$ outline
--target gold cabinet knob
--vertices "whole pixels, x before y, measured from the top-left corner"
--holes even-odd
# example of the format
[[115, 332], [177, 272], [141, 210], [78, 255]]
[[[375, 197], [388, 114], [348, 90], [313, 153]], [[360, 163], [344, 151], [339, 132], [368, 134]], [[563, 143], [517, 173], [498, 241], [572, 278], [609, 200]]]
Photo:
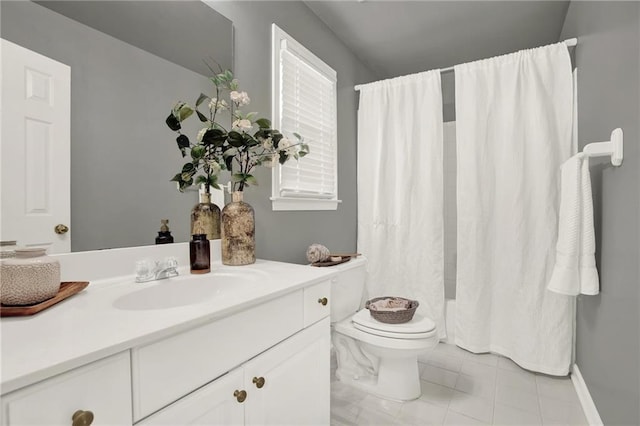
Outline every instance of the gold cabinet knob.
[[241, 403], [245, 401], [247, 396], [247, 392], [244, 390], [236, 390], [233, 395], [234, 395], [239, 403]]
[[92, 412], [88, 410], [87, 411], [81, 410], [77, 410], [72, 416], [72, 426], [89, 426], [93, 422], [94, 416]]
[[256, 386], [257, 388], [261, 388], [264, 386], [265, 382], [265, 381], [264, 377], [254, 377], [252, 381]]
[[66, 233], [69, 231], [69, 227], [63, 224], [59, 224], [54, 227], [54, 232], [57, 234], [61, 235]]
[[326, 306], [328, 302], [328, 299], [325, 297], [318, 299], [318, 303], [323, 304], [321, 305]]

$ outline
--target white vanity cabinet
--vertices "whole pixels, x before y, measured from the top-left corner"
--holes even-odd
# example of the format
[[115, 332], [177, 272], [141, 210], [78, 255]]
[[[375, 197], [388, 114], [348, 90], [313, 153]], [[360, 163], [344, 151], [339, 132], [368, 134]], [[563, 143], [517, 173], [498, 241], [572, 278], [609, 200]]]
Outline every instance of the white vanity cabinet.
[[[121, 284], [99, 287], [60, 305], [57, 309], [25, 321], [3, 322], [2, 392], [0, 426], [35, 425], [273, 425], [328, 425], [330, 413], [330, 273], [297, 265], [264, 262], [256, 267], [266, 271], [250, 290], [231, 291], [218, 298], [171, 309], [140, 309], [127, 313], [117, 309], [119, 299], [139, 290]], [[78, 323], [95, 332], [78, 341], [68, 333]], [[43, 356], [26, 356], [37, 353]]]
[[[131, 425], [132, 420], [131, 399], [131, 383], [129, 351], [120, 353], [29, 386], [2, 397], [2, 425], [81, 425], [79, 417], [93, 417], [92, 425]], [[77, 411], [76, 422], [73, 422], [72, 417]]]
[[175, 425], [329, 425], [330, 393], [329, 364], [330, 336], [329, 318], [325, 319], [298, 333], [239, 367], [138, 423], [145, 426]]
[[203, 424], [284, 424], [309, 425], [328, 424], [330, 391], [329, 364], [330, 342], [329, 299], [330, 281], [324, 281], [183, 333], [132, 350], [133, 397], [134, 421], [147, 425]]

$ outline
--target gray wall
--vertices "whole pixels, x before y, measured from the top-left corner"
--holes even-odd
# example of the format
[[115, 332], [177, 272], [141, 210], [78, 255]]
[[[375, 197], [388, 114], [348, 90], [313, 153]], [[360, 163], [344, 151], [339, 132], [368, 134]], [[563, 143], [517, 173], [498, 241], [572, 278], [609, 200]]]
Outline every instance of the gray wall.
[[580, 369], [604, 423], [608, 425], [640, 425], [640, 360], [639, 269], [639, 181], [640, 173], [639, 124], [640, 32], [639, 28], [640, 2], [602, 2], [571, 2], [560, 39], [579, 37], [579, 42], [574, 53], [578, 70], [578, 107], [580, 148], [590, 142], [608, 140], [612, 129], [620, 126], [624, 132], [624, 161], [621, 167], [615, 168], [603, 160], [594, 160], [591, 168], [597, 241], [596, 253], [602, 292], [597, 296], [580, 296], [578, 301], [576, 362]]
[[329, 65], [337, 71], [338, 119], [338, 195], [342, 202], [336, 211], [296, 212], [274, 212], [271, 208], [271, 177], [269, 169], [262, 169], [256, 174], [260, 185], [245, 190], [245, 200], [254, 207], [256, 215], [256, 233], [257, 255], [261, 258], [300, 263], [306, 263], [305, 253], [308, 246], [315, 242], [324, 244], [336, 253], [356, 250], [357, 215], [356, 182], [357, 95], [353, 85], [376, 79], [373, 75], [302, 2], [221, 2], [215, 1], [210, 5], [233, 22], [235, 34], [235, 73], [242, 87], [251, 96], [251, 110], [271, 117], [271, 56], [271, 24], [275, 23]]
[[[194, 102], [200, 92], [210, 90], [212, 85], [206, 77], [60, 15], [35, 3], [2, 1], [1, 6], [1, 37], [71, 66], [71, 225], [72, 251], [153, 244], [162, 218], [168, 218], [176, 241], [189, 241], [190, 210], [197, 201], [197, 193], [180, 194], [169, 180], [181, 169], [183, 162], [175, 142], [175, 135], [163, 122], [177, 99]], [[192, 117], [189, 135], [194, 138], [200, 124]], [[147, 28], [161, 39], [162, 31], [158, 28]], [[210, 13], [217, 14], [201, 3]]]

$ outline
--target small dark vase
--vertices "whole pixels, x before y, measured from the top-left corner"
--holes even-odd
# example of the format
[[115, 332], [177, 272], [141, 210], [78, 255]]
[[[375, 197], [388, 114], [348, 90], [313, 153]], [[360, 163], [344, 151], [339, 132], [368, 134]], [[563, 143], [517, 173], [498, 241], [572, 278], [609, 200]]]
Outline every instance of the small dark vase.
[[221, 218], [221, 232], [222, 236], [221, 245], [221, 251], [222, 263], [225, 265], [238, 266], [252, 264], [256, 262], [255, 253], [255, 216], [253, 207], [243, 201], [243, 191], [237, 191], [232, 194], [232, 202], [228, 204], [223, 208]]
[[203, 193], [200, 197], [200, 203], [194, 206], [191, 212], [191, 235], [206, 234], [207, 239], [220, 239], [220, 211], [219, 207], [210, 201], [211, 195], [210, 193]]
[[210, 247], [209, 240], [207, 239], [205, 234], [197, 234], [192, 236], [193, 238], [190, 244], [190, 254], [191, 274], [202, 274], [210, 272]]

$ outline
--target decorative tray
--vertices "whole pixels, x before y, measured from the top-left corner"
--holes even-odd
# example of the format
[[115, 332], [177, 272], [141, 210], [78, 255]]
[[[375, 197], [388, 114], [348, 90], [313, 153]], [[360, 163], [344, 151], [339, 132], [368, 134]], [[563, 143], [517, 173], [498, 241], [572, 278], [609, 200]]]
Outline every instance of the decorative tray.
[[72, 296], [81, 291], [89, 285], [89, 281], [82, 281], [80, 282], [62, 282], [59, 291], [54, 297], [33, 305], [15, 306], [0, 305], [0, 317], [19, 316], [30, 316], [42, 311]]
[[325, 267], [332, 266], [344, 263], [348, 261], [353, 257], [351, 256], [340, 256], [341, 258], [340, 260], [334, 261], [329, 260], [325, 261], [315, 262], [311, 264], [312, 266], [321, 267]]

